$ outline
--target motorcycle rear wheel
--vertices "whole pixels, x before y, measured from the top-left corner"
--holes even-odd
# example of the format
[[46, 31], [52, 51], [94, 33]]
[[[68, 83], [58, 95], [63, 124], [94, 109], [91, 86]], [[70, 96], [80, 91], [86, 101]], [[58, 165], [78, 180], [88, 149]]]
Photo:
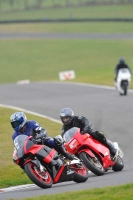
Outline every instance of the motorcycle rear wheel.
[[98, 156], [97, 158], [97, 162], [94, 162], [94, 160], [91, 156], [90, 158], [90, 155], [85, 152], [81, 152], [79, 156], [82, 161], [83, 159], [83, 162], [89, 170], [93, 172], [95, 174], [99, 176], [104, 175], [105, 171], [100, 161], [99, 160]]
[[75, 171], [74, 176], [74, 177], [73, 181], [79, 183], [87, 181], [87, 180], [89, 176], [88, 170], [84, 164], [83, 163], [78, 166], [78, 164], [73, 164], [71, 165], [71, 169], [73, 169]]
[[127, 88], [124, 88], [124, 95], [127, 95]]
[[41, 172], [37, 165], [35, 163], [29, 162], [30, 163], [26, 163], [24, 167], [24, 169], [27, 175], [31, 180], [32, 181], [38, 186], [44, 189], [46, 188], [50, 188], [52, 186], [53, 182], [52, 178], [51, 177], [51, 176], [48, 171], [44, 170], [44, 172]]
[[124, 163], [121, 157], [119, 156], [118, 155], [116, 162], [115, 160], [115, 165], [112, 167], [113, 171], [118, 172], [116, 171], [121, 171], [124, 167]]

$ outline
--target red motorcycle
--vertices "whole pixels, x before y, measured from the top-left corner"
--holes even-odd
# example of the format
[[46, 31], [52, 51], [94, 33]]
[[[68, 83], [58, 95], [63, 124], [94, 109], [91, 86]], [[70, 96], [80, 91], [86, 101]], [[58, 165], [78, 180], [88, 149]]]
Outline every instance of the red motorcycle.
[[75, 155], [81, 159], [88, 169], [98, 176], [102, 175], [110, 169], [111, 169], [114, 171], [120, 171], [123, 169], [124, 165], [122, 158], [122, 152], [118, 145], [118, 143], [112, 143], [116, 149], [118, 149], [120, 153], [119, 154], [116, 160], [114, 162], [111, 158], [110, 152], [108, 148], [91, 137], [88, 133], [83, 134], [80, 134], [80, 129], [76, 127], [74, 127], [65, 132], [63, 138], [65, 142], [64, 146], [65, 146], [68, 152]]
[[37, 144], [33, 143], [32, 138], [32, 136], [20, 135], [15, 138], [14, 142], [14, 146], [13, 159], [14, 163], [20, 166], [25, 172], [30, 179], [38, 186], [42, 188], [49, 188], [54, 184], [61, 182], [70, 181], [74, 181], [78, 183], [84, 182], [87, 181], [88, 177], [89, 177], [88, 170], [84, 164], [78, 158], [75, 160], [68, 162], [63, 156], [59, 155], [55, 149], [52, 149], [46, 146], [41, 144]]

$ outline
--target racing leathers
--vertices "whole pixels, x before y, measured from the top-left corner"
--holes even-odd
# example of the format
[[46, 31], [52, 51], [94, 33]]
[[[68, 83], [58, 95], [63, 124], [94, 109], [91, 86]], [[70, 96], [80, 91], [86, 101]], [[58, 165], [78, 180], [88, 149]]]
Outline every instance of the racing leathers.
[[65, 132], [73, 127], [77, 127], [81, 129], [80, 130], [81, 134], [84, 134], [85, 132], [90, 134], [95, 140], [97, 140], [101, 143], [105, 145], [110, 151], [111, 155], [114, 157], [116, 154], [116, 150], [112, 145], [106, 138], [102, 132], [96, 131], [91, 128], [92, 123], [85, 117], [83, 116], [73, 116], [73, 119], [69, 125], [63, 125], [61, 133], [62, 136], [62, 138]]
[[56, 149], [59, 153], [66, 157], [67, 159], [72, 160], [74, 159], [74, 155], [71, 154], [67, 152], [62, 144], [57, 144], [56, 139], [49, 137], [47, 137], [47, 131], [43, 128], [40, 126], [40, 124], [33, 120], [29, 121], [27, 121], [25, 125], [26, 127], [24, 132], [22, 134], [19, 130], [18, 132], [15, 131], [12, 136], [12, 138], [13, 142], [15, 138], [19, 135], [23, 134], [29, 136], [33, 136], [33, 140], [34, 142], [39, 135], [39, 133], [42, 137], [43, 135], [43, 144], [48, 146], [48, 147]]

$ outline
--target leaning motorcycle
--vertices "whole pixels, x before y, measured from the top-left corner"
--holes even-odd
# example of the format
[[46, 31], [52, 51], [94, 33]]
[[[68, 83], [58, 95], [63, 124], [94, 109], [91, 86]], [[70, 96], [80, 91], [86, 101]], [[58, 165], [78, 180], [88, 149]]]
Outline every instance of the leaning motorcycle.
[[128, 90], [130, 86], [131, 78], [131, 74], [129, 70], [130, 69], [124, 68], [122, 69], [120, 69], [118, 73], [117, 79], [115, 84], [118, 91], [120, 95], [127, 95]]
[[73, 154], [80, 158], [89, 170], [93, 172], [95, 174], [99, 176], [102, 175], [110, 169], [114, 171], [120, 171], [123, 169], [124, 165], [122, 158], [123, 157], [123, 153], [119, 147], [117, 142], [112, 143], [112, 146], [113, 144], [115, 148], [119, 150], [119, 154], [115, 161], [112, 160], [109, 149], [98, 141], [92, 138], [88, 133], [83, 134], [80, 134], [80, 128], [74, 127], [65, 132], [63, 138], [65, 142], [64, 145], [69, 153]]
[[89, 177], [88, 170], [84, 164], [77, 158], [76, 160], [71, 161], [67, 161], [63, 156], [59, 155], [55, 149], [52, 149], [46, 146], [41, 144], [37, 144], [33, 143], [32, 138], [32, 136], [20, 135], [15, 138], [14, 142], [14, 146], [13, 159], [14, 163], [20, 166], [31, 180], [33, 182], [38, 186], [45, 189], [45, 188], [49, 188], [54, 184], [61, 182], [69, 181], [73, 181], [79, 183], [87, 181], [88, 177]]

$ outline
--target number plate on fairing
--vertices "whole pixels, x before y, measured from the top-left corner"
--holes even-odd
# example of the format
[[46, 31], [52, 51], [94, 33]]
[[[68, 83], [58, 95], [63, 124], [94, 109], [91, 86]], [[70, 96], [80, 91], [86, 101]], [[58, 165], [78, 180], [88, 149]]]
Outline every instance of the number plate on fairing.
[[70, 149], [73, 149], [77, 147], [79, 143], [75, 138], [74, 141], [73, 139], [69, 145]]

